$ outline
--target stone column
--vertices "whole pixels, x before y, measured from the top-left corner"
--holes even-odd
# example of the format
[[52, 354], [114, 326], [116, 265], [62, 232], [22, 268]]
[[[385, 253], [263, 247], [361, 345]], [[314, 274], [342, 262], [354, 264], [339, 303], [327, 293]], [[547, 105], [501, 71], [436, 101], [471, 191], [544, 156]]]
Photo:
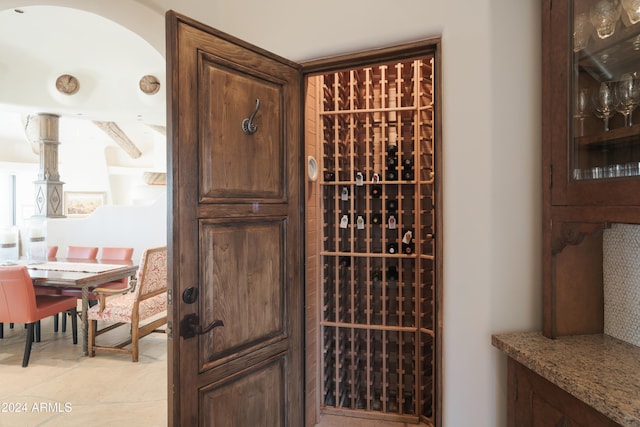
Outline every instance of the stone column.
[[40, 164], [37, 181], [34, 181], [35, 187], [34, 216], [41, 217], [63, 217], [62, 206], [62, 187], [64, 183], [60, 181], [58, 169], [58, 126], [59, 116], [51, 114], [28, 115], [25, 127], [25, 132], [30, 143], [39, 145]]

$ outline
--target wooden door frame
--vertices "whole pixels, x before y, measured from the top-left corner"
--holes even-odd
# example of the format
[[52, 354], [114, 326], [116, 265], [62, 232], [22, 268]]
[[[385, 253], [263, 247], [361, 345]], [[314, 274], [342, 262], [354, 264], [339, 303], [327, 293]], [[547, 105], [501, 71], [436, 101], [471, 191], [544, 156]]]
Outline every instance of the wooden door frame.
[[[410, 43], [309, 61], [301, 63], [303, 75], [303, 107], [306, 99], [307, 76], [375, 64], [403, 60], [433, 54], [434, 58], [434, 77], [435, 81], [434, 96], [434, 133], [435, 203], [436, 214], [435, 225], [435, 244], [436, 258], [434, 262], [436, 272], [434, 286], [436, 294], [434, 311], [435, 351], [434, 371], [435, 383], [434, 422], [436, 426], [442, 426], [442, 392], [443, 388], [442, 373], [443, 324], [442, 301], [443, 265], [442, 256], [443, 252], [442, 177], [442, 102], [441, 41], [440, 36]], [[305, 378], [305, 397], [315, 401], [305, 402], [306, 414], [306, 426], [310, 427], [319, 421], [320, 409], [318, 392], [320, 388], [316, 381]], [[317, 367], [320, 355], [319, 341], [317, 338], [305, 342], [305, 375], [320, 375]], [[319, 317], [305, 311], [305, 337], [310, 333], [320, 334]], [[306, 301], [306, 307], [319, 307], [315, 301]], [[303, 117], [303, 130], [306, 137], [307, 125], [307, 118]], [[308, 237], [306, 220], [303, 227], [303, 233]], [[312, 290], [312, 294], [320, 299], [318, 289]], [[320, 233], [321, 224], [317, 224], [316, 233]], [[305, 300], [308, 293], [307, 284], [305, 282]], [[305, 248], [309, 248], [308, 242], [305, 242]], [[308, 199], [306, 191], [303, 198]]]

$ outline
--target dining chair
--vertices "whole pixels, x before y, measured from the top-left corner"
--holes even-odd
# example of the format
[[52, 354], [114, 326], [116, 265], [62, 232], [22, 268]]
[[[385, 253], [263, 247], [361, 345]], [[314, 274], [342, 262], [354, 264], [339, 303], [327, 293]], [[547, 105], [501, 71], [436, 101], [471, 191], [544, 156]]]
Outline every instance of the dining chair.
[[104, 261], [107, 260], [131, 260], [133, 254], [134, 248], [130, 247], [102, 247], [100, 254], [100, 259]]
[[[167, 251], [166, 246], [145, 249], [135, 279], [130, 281], [130, 286], [124, 290], [105, 289], [101, 287], [95, 289], [94, 293], [100, 298], [98, 304], [89, 309], [87, 316], [89, 321], [88, 342], [88, 355], [94, 358], [96, 350], [103, 351], [130, 354], [133, 362], [137, 362], [139, 357], [139, 339], [153, 332], [166, 332], [158, 328], [167, 322]], [[123, 325], [130, 325], [130, 335], [126, 340], [114, 345], [96, 345], [96, 337]], [[102, 329], [98, 329], [98, 321], [108, 323]], [[125, 348], [130, 344], [131, 348]]]
[[[36, 295], [60, 295], [60, 289], [48, 286], [40, 286], [36, 285], [34, 287]], [[47, 259], [51, 261], [56, 259], [57, 253], [59, 246], [47, 246]], [[57, 319], [57, 314], [56, 319], [54, 325], [54, 331], [58, 331], [57, 324], [58, 324]]]
[[[106, 263], [111, 263], [116, 264], [120, 261], [131, 262], [134, 250], [132, 247], [104, 247], [101, 249], [100, 258], [101, 262]], [[128, 286], [129, 278], [124, 278], [117, 281], [110, 282], [100, 285], [101, 288], [118, 289], [124, 289]], [[91, 295], [97, 299], [93, 293]]]
[[66, 257], [70, 259], [96, 260], [99, 248], [97, 247], [75, 246], [68, 246], [67, 253]]
[[58, 246], [48, 246], [47, 249], [47, 257], [49, 260], [54, 259], [56, 258], [58, 249]]
[[[60, 289], [55, 287], [47, 286], [43, 286], [35, 285], [34, 288], [36, 296], [45, 295], [60, 295]], [[53, 246], [47, 246], [47, 259], [50, 261], [55, 261], [59, 247], [55, 245]], [[54, 332], [58, 332], [58, 314], [54, 314]]]
[[[116, 263], [120, 261], [124, 261], [128, 262], [132, 261], [132, 256], [135, 248], [127, 247], [103, 247], [100, 256], [101, 262], [112, 263]], [[122, 290], [127, 287], [129, 280], [127, 277], [120, 280], [111, 282], [100, 285], [101, 288], [114, 289]], [[60, 294], [64, 296], [74, 296], [79, 299], [83, 298], [81, 289], [75, 288], [62, 288]], [[94, 306], [98, 298], [93, 292], [94, 288], [90, 287], [88, 290], [89, 294], [89, 304]], [[66, 318], [63, 316], [62, 325], [62, 332], [66, 332]]]
[[26, 267], [20, 266], [0, 267], [0, 322], [25, 323], [27, 328], [25, 348], [22, 367], [28, 367], [32, 345], [34, 338], [34, 327], [38, 321], [46, 317], [70, 310], [73, 314], [72, 321], [73, 343], [77, 345], [77, 320], [75, 315], [77, 302], [76, 298], [46, 295], [35, 295], [33, 284]]
[[[67, 249], [66, 259], [75, 260], [96, 260], [99, 247], [77, 246], [70, 245]], [[76, 296], [77, 299], [79, 294], [81, 296], [81, 291], [78, 289], [73, 289], [69, 290], [64, 288], [58, 288], [56, 291], [58, 295], [67, 296]], [[63, 313], [61, 324], [62, 332], [66, 332], [66, 317]], [[54, 331], [58, 331], [58, 316], [57, 313], [54, 317]], [[78, 294], [72, 295], [66, 291], [77, 291]]]

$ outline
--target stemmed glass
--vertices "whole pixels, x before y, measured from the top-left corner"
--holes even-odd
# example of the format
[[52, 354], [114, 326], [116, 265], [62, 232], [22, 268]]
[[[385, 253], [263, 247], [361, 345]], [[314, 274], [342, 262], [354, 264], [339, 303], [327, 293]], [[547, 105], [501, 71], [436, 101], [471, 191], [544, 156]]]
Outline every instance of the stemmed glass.
[[614, 97], [610, 82], [602, 82], [598, 88], [593, 92], [593, 102], [596, 116], [604, 120], [604, 131], [609, 131], [609, 118], [616, 112], [614, 104]]
[[574, 20], [574, 30], [573, 34], [574, 48], [574, 52], [577, 52], [585, 48], [588, 44], [593, 28], [589, 16], [585, 13], [581, 13], [576, 16]]
[[615, 86], [615, 98], [616, 108], [625, 118], [625, 126], [632, 126], [632, 113], [640, 101], [640, 82], [636, 73], [624, 73]]
[[589, 110], [589, 88], [583, 87], [578, 89], [576, 96], [574, 110], [574, 118], [576, 118], [578, 122], [577, 128], [575, 132], [577, 136], [584, 136], [584, 119], [588, 116]]
[[618, 20], [620, 18], [622, 10], [620, 0], [599, 0], [590, 8], [590, 18], [593, 25], [599, 38], [604, 39], [613, 35], [615, 31]]
[[622, 4], [623, 8], [627, 15], [630, 23], [632, 25], [640, 21], [640, 0], [622, 0]]

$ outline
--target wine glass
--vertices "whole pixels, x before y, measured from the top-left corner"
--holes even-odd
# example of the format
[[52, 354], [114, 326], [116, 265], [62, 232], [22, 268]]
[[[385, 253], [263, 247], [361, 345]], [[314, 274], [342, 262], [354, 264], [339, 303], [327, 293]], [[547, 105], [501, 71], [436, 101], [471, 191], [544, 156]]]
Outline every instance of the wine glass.
[[584, 136], [584, 119], [587, 117], [589, 108], [589, 88], [583, 87], [577, 90], [575, 101], [574, 110], [574, 118], [577, 119], [577, 128], [575, 132], [577, 136]]
[[604, 120], [604, 131], [609, 131], [609, 118], [616, 112], [614, 104], [614, 98], [611, 82], [602, 82], [598, 88], [593, 92], [593, 102], [596, 116]]
[[615, 98], [616, 110], [625, 116], [625, 126], [632, 126], [632, 113], [640, 101], [640, 82], [636, 73], [624, 73], [615, 86]]
[[581, 13], [576, 16], [574, 20], [573, 34], [574, 48], [574, 52], [577, 52], [585, 48], [587, 45], [592, 32], [593, 27], [589, 20], [589, 16], [585, 13]]
[[621, 15], [622, 10], [620, 0], [599, 0], [590, 8], [590, 18], [599, 38], [604, 39], [609, 37], [614, 34], [617, 23]]
[[632, 25], [640, 21], [640, 0], [622, 0], [622, 5], [626, 13], [630, 23]]

